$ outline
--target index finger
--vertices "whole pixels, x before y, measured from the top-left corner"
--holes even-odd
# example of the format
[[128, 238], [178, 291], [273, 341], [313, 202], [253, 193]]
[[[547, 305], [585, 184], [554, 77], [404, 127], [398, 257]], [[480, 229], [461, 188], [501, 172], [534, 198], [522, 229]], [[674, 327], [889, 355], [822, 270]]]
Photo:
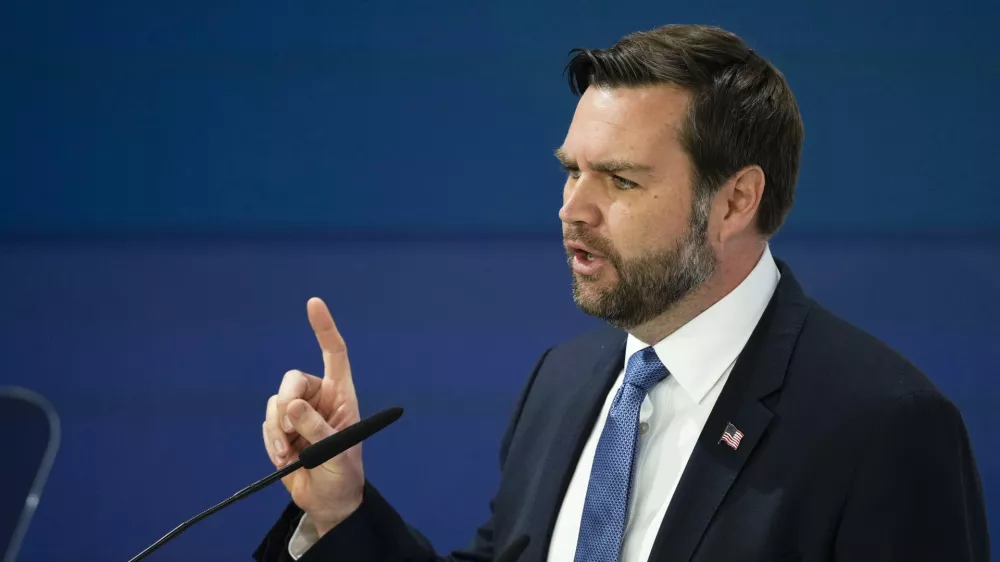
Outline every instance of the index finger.
[[320, 298], [314, 297], [307, 302], [307, 312], [309, 320], [323, 354], [324, 368], [324, 378], [333, 378], [340, 374], [346, 373], [349, 369], [346, 358], [346, 345], [334, 322], [326, 304]]

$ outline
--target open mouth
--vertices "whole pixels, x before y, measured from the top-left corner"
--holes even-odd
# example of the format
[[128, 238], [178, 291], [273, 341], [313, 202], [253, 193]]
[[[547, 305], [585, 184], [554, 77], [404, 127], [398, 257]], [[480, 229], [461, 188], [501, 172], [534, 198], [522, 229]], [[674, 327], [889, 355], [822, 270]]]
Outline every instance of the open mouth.
[[606, 259], [585, 246], [575, 242], [571, 242], [567, 244], [567, 249], [572, 252], [571, 267], [574, 273], [586, 276], [596, 276], [607, 263]]

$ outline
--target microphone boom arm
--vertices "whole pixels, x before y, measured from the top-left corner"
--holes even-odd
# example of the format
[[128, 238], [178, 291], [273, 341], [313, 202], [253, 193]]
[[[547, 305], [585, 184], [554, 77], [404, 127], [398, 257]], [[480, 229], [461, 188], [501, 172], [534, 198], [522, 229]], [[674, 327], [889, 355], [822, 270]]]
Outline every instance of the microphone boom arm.
[[311, 469], [344, 452], [385, 427], [399, 419], [403, 412], [402, 408], [393, 407], [373, 415], [305, 448], [300, 452], [299, 459], [290, 464], [242, 489], [230, 497], [181, 524], [134, 557], [128, 562], [138, 562], [201, 520], [226, 507], [257, 492], [300, 468]]

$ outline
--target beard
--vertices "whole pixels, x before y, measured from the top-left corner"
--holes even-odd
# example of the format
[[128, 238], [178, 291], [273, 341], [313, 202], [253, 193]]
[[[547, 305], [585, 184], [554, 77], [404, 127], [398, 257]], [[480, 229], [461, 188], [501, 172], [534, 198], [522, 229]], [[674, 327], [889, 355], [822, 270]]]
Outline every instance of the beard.
[[[671, 248], [624, 260], [609, 241], [583, 229], [571, 229], [566, 232], [564, 239], [582, 242], [604, 257], [618, 274], [618, 282], [611, 287], [602, 290], [595, 296], [585, 294], [582, 283], [596, 281], [596, 276], [573, 274], [573, 295], [575, 303], [587, 314], [600, 318], [612, 325], [625, 330], [633, 329], [665, 313], [711, 277], [717, 266], [718, 260], [707, 240], [708, 214], [711, 198], [704, 201], [695, 200], [686, 232]], [[571, 263], [574, 252], [568, 252]]]

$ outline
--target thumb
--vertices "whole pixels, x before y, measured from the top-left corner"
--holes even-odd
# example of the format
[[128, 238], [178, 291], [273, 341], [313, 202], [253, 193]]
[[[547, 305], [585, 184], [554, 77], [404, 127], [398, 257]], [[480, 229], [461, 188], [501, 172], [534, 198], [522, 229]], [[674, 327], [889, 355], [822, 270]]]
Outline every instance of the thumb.
[[327, 422], [307, 401], [300, 399], [296, 399], [288, 404], [286, 412], [288, 417], [297, 433], [311, 444], [321, 440], [333, 434], [335, 431]]

